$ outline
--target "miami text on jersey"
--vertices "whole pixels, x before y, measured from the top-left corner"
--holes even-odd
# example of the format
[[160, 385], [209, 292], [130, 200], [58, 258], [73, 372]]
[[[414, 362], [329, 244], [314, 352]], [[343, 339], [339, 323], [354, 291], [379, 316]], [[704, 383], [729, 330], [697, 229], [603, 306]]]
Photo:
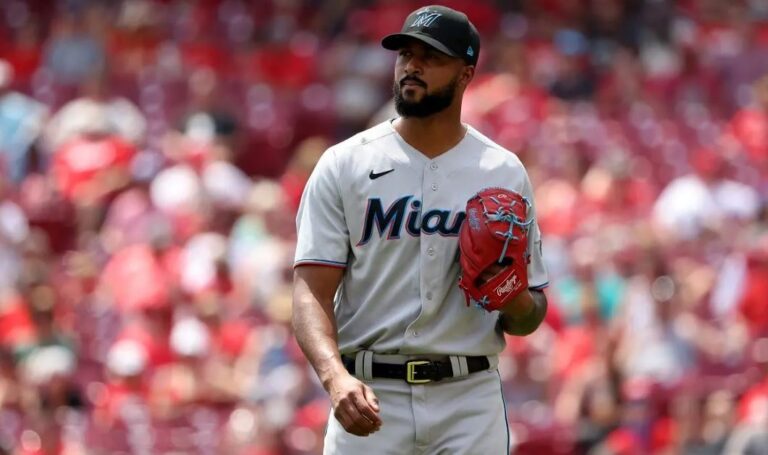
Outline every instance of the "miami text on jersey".
[[372, 238], [375, 226], [381, 239], [387, 231], [386, 239], [399, 239], [404, 224], [408, 234], [412, 236], [420, 236], [422, 231], [428, 235], [436, 234], [444, 236], [457, 236], [461, 225], [465, 217], [465, 213], [461, 210], [452, 216], [452, 210], [432, 209], [421, 215], [421, 202], [412, 195], [408, 195], [395, 200], [385, 211], [380, 198], [369, 198], [365, 215], [363, 234], [357, 245], [360, 246], [365, 244]]

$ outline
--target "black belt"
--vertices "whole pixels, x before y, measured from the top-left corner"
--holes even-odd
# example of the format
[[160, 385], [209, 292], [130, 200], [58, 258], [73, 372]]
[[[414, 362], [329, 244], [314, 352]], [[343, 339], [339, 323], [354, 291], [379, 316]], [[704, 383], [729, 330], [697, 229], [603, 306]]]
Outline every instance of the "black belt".
[[[422, 384], [454, 377], [454, 372], [450, 361], [411, 360], [403, 364], [395, 364], [372, 362], [372, 377], [377, 378], [401, 379], [412, 384]], [[490, 365], [488, 358], [484, 356], [474, 356], [470, 357], [466, 357], [468, 374], [489, 369]], [[355, 375], [355, 358], [343, 357], [343, 362], [345, 367], [351, 374]]]

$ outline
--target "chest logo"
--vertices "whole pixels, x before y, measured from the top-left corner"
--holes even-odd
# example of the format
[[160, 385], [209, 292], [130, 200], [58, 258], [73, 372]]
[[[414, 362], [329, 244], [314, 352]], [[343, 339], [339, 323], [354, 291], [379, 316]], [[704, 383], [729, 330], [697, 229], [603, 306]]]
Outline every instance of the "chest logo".
[[394, 171], [394, 169], [391, 169], [386, 171], [375, 173], [372, 169], [369, 175], [369, 177], [372, 181], [379, 178]]
[[363, 232], [357, 246], [366, 245], [376, 232], [380, 238], [388, 240], [399, 239], [404, 228], [408, 235], [415, 237], [421, 236], [422, 232], [426, 235], [438, 235], [448, 237], [457, 236], [461, 225], [466, 215], [463, 211], [454, 212], [450, 210], [434, 209], [422, 213], [421, 201], [411, 196], [406, 196], [393, 201], [389, 207], [385, 208], [380, 198], [369, 198], [363, 225]]

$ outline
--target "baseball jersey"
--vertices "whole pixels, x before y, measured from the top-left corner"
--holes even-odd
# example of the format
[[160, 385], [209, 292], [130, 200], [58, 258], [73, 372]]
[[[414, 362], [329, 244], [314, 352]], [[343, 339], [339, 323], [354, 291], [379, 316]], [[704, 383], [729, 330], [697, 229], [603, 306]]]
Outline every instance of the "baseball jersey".
[[[486, 187], [500, 187], [519, 192], [533, 203], [528, 217], [536, 216], [532, 189], [527, 173], [517, 156], [490, 140], [470, 126], [458, 145], [431, 160], [404, 141], [388, 120], [330, 148], [321, 156], [304, 190], [297, 217], [298, 237], [294, 265], [318, 264], [345, 269], [342, 282], [336, 294], [334, 305], [340, 353], [345, 354], [363, 349], [381, 353], [467, 355], [493, 355], [504, 349], [504, 339], [497, 313], [466, 305], [464, 295], [459, 287], [458, 236], [467, 200]], [[535, 221], [529, 231], [530, 263], [528, 267], [529, 288], [540, 289], [548, 284], [541, 253], [541, 234]]]

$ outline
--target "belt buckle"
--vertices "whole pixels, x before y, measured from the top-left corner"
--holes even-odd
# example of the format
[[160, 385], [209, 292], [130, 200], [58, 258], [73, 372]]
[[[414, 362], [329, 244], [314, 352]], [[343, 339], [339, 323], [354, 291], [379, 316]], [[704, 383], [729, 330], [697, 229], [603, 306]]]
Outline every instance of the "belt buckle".
[[427, 360], [412, 360], [407, 362], [406, 363], [406, 382], [410, 384], [423, 384], [432, 382], [432, 379], [415, 379], [415, 368], [420, 365], [430, 364], [431, 362]]

